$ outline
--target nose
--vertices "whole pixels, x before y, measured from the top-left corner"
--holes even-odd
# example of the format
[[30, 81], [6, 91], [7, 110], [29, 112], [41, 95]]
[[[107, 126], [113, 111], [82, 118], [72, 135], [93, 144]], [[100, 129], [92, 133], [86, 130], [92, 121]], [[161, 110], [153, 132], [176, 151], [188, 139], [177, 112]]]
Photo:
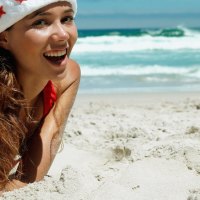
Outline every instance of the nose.
[[69, 38], [69, 34], [68, 34], [66, 26], [64, 26], [64, 25], [60, 23], [56, 23], [53, 27], [52, 35], [51, 36], [53, 40], [53, 41], [57, 42], [62, 41], [67, 41]]

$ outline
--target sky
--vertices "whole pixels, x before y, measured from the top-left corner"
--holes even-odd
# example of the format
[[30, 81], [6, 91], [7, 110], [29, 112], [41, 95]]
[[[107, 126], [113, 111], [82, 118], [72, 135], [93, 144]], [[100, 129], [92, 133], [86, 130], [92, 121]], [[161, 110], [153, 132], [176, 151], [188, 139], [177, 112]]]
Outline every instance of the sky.
[[112, 28], [110, 29], [119, 28], [151, 28], [163, 27], [170, 28], [179, 26], [192, 27], [200, 27], [200, 0], [77, 0], [78, 4], [78, 13], [75, 20], [77, 25], [79, 29], [99, 29]]

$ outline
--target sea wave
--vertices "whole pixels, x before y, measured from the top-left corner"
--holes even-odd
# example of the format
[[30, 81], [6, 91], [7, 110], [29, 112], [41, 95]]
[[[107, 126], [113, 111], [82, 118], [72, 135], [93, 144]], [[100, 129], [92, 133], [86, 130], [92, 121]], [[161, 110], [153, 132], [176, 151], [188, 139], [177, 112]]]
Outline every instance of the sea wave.
[[200, 30], [198, 29], [190, 29], [183, 26], [179, 26], [176, 28], [169, 28], [159, 29], [155, 29], [151, 30], [151, 29], [146, 31], [146, 35], [148, 35], [156, 37], [183, 37], [192, 36], [196, 36], [200, 35]]
[[174, 28], [165, 28], [155, 29], [151, 28], [151, 29], [146, 28], [138, 29], [137, 28], [133, 29], [108, 29], [90, 30], [79, 30], [79, 36], [80, 38], [91, 37], [106, 36], [104, 35], [111, 36], [118, 36], [135, 37], [148, 36], [146, 35], [157, 37], [161, 36], [164, 37], [182, 37], [193, 34], [199, 34], [200, 32], [200, 30], [196, 28], [196, 29], [187, 28], [183, 26], [178, 26]]
[[[74, 48], [74, 53], [97, 52], [130, 52], [152, 50], [179, 50], [183, 49], [200, 50], [200, 31], [183, 28], [179, 30], [179, 31], [175, 29], [174, 31], [165, 29], [157, 30], [145, 30], [149, 34], [144, 34], [139, 37], [134, 35], [130, 36], [121, 35], [116, 32], [112, 34], [98, 36], [94, 36], [80, 37], [77, 43]], [[165, 35], [169, 34], [170, 35], [171, 33], [180, 35], [181, 31], [185, 33], [182, 33], [183, 37], [169, 37]]]
[[121, 66], [116, 67], [116, 66], [103, 67], [99, 68], [100, 67], [89, 66], [83, 65], [81, 71], [82, 69], [82, 76], [109, 76], [113, 75], [118, 76], [116, 75], [124, 76], [128, 76], [135, 75], [133, 76], [146, 75], [176, 75], [188, 77], [192, 77], [200, 79], [200, 67], [198, 66], [183, 67], [171, 66], [150, 65], [150, 66]]

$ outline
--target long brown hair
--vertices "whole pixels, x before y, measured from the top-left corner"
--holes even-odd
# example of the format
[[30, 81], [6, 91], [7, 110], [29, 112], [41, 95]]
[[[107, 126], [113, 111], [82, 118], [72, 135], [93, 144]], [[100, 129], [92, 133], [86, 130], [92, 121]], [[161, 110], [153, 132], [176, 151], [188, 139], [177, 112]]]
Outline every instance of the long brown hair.
[[19, 114], [20, 110], [25, 104], [25, 100], [23, 94], [20, 90], [17, 83], [16, 76], [15, 62], [13, 57], [10, 52], [0, 47], [0, 191], [4, 188], [6, 184], [9, 180], [9, 174], [10, 170], [14, 167], [14, 160], [16, 155], [20, 154], [20, 148], [25, 138], [26, 130], [25, 123], [20, 121]]

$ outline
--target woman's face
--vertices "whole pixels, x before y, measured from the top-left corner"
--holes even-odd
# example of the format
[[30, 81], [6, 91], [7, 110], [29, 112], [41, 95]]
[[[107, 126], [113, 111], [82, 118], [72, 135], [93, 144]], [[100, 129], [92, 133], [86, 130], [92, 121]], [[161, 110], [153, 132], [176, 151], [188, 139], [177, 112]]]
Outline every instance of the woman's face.
[[30, 77], [30, 76], [43, 79], [52, 80], [64, 77], [67, 72], [67, 68], [68, 58], [73, 47], [77, 39], [77, 30], [73, 18], [73, 11], [70, 4], [66, 2], [58, 2], [47, 6], [31, 14], [15, 24], [10, 30], [6, 31], [7, 49], [10, 50], [15, 57], [17, 64], [17, 72], [19, 76], [25, 76]]

